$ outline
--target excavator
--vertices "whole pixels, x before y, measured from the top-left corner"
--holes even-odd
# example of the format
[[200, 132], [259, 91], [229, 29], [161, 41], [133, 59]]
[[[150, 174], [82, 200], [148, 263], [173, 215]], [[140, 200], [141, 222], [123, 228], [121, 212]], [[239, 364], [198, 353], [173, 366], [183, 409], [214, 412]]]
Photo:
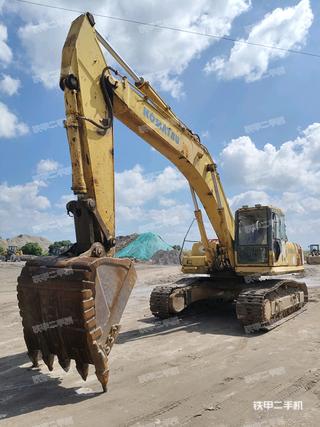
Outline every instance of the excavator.
[[[72, 24], [63, 48], [60, 85], [64, 93], [66, 118], [64, 123], [66, 130], [72, 166], [72, 189], [77, 198], [66, 205], [67, 213], [74, 218], [76, 243], [64, 253], [54, 257], [38, 257], [27, 262], [18, 279], [18, 301], [28, 355], [35, 368], [41, 358], [52, 371], [55, 355], [63, 369], [69, 370], [71, 360], [75, 360], [77, 370], [83, 379], [87, 379], [89, 364], [94, 365], [97, 378], [106, 392], [109, 375], [108, 358], [119, 331], [121, 317], [136, 280], [135, 268], [131, 259], [115, 259], [114, 137], [112, 132], [115, 117], [174, 164], [185, 177], [189, 184], [201, 241], [194, 244], [191, 252], [182, 257], [182, 269], [185, 278], [171, 285], [154, 287], [150, 297], [150, 310], [158, 319], [176, 315], [196, 301], [211, 300], [235, 303], [237, 317], [247, 332], [269, 330], [301, 312], [308, 299], [307, 286], [290, 278], [266, 277], [303, 271], [303, 252], [298, 244], [287, 242], [284, 213], [276, 207], [258, 205], [241, 207], [233, 216], [222, 186], [215, 162], [197, 134], [193, 133], [175, 114], [149, 83], [137, 75], [105, 39], [96, 31], [94, 18], [89, 12], [79, 16]], [[208, 239], [199, 202], [200, 201], [218, 239]], [[120, 66], [122, 72], [106, 63], [103, 47]]]

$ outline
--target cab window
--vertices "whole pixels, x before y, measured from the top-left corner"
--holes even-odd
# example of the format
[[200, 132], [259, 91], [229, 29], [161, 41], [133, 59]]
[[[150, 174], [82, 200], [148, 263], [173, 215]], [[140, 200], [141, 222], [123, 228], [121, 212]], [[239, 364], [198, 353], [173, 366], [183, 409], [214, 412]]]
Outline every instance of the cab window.
[[247, 212], [243, 212], [239, 213], [239, 234], [238, 236], [239, 240], [239, 245], [267, 245], [268, 237], [268, 231], [267, 220], [265, 211], [251, 211]]

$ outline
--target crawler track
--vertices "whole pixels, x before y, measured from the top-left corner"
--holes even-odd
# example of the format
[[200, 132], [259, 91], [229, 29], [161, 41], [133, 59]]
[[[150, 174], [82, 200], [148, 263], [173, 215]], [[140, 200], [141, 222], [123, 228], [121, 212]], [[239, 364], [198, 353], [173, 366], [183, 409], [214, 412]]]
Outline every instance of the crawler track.
[[[292, 280], [284, 279], [270, 279], [272, 280], [257, 281], [253, 282], [249, 287], [241, 285], [233, 287], [234, 298], [236, 302], [236, 309], [237, 317], [248, 333], [263, 330], [270, 330], [297, 314], [308, 301], [308, 293], [306, 284]], [[190, 289], [190, 283], [174, 283], [170, 285], [158, 286], [153, 289], [150, 298], [150, 309], [153, 315], [159, 318], [164, 319], [176, 314], [172, 309], [172, 302], [170, 297], [175, 290], [180, 289], [184, 292], [185, 304], [186, 308], [192, 301], [188, 302], [188, 292]], [[212, 288], [216, 288], [222, 291], [221, 284], [212, 283]], [[229, 285], [224, 288], [225, 292], [230, 291], [233, 286]]]
[[[308, 293], [306, 283], [297, 282], [292, 280], [279, 280], [268, 280], [256, 282], [256, 286], [243, 290], [238, 296], [236, 304], [236, 311], [238, 320], [242, 323], [247, 333], [261, 330], [269, 330], [277, 326], [287, 317], [298, 311], [305, 305], [308, 300]], [[282, 298], [289, 295], [296, 301], [291, 306], [281, 309], [281, 304], [277, 303]], [[271, 303], [278, 304], [277, 309], [271, 316], [266, 316], [266, 305]], [[299, 291], [304, 293], [304, 300], [299, 302], [298, 297], [295, 298]]]
[[150, 309], [153, 315], [159, 318], [164, 319], [173, 315], [170, 311], [170, 296], [172, 292], [182, 286], [172, 285], [158, 286], [154, 288], [150, 296]]

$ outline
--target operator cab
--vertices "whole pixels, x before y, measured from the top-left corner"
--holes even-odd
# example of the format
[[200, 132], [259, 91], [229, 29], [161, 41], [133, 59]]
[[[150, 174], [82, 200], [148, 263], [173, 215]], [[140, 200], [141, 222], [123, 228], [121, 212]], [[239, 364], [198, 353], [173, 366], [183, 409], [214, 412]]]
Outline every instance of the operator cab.
[[319, 244], [312, 244], [310, 245], [309, 246], [309, 250], [311, 255], [317, 255], [317, 257], [320, 253], [319, 246]]
[[285, 218], [283, 212], [277, 208], [269, 206], [255, 205], [254, 207], [244, 206], [236, 211], [235, 220], [236, 229], [235, 232], [236, 265], [272, 265], [278, 262], [282, 249], [284, 248], [288, 239], [286, 233]]

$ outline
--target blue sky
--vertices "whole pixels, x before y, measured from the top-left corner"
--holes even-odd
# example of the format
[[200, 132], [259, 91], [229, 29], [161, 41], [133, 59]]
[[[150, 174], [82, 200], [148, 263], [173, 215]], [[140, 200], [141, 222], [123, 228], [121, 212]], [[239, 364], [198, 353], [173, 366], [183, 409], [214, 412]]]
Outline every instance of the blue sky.
[[[319, 126], [320, 58], [244, 45], [236, 45], [228, 41], [152, 28], [98, 17], [96, 26], [139, 74], [148, 78], [177, 114], [202, 140], [216, 160], [232, 209], [248, 203], [271, 203], [283, 208], [286, 212], [289, 238], [306, 245], [320, 241], [319, 194], [320, 131]], [[59, 65], [62, 45], [70, 25], [77, 13], [0, 0], [0, 142], [1, 146], [0, 191], [0, 236], [8, 237], [22, 233], [42, 235], [52, 240], [73, 237], [73, 226], [63, 207], [71, 194], [70, 162], [65, 130], [61, 125], [64, 114], [63, 94], [58, 85]], [[259, 1], [237, 0], [163, 1], [161, 11], [156, 0], [124, 1], [73, 1], [60, 0], [50, 4], [108, 15], [177, 27], [301, 51], [319, 53], [319, 28], [320, 4], [314, 0]], [[170, 163], [117, 121], [115, 127], [117, 198], [117, 234], [147, 231], [159, 232], [169, 243], [180, 243], [192, 217], [192, 205], [185, 181]]]

